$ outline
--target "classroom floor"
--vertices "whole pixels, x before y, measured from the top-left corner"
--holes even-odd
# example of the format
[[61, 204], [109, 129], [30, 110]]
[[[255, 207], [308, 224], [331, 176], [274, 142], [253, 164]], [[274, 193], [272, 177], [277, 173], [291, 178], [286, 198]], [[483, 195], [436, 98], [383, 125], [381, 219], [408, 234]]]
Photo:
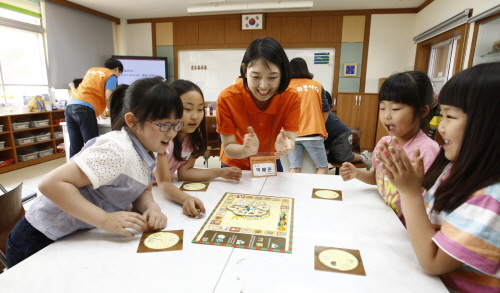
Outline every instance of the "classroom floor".
[[[27, 190], [36, 191], [38, 194], [38, 183], [43, 176], [52, 170], [65, 163], [67, 159], [64, 157], [42, 163], [1, 174], [0, 175], [0, 184], [7, 188], [15, 188], [19, 183], [23, 182], [23, 189]], [[208, 161], [208, 168], [220, 168], [220, 164], [219, 157], [210, 157]], [[199, 158], [196, 162], [195, 167], [206, 168], [203, 158]], [[334, 169], [329, 170], [329, 174], [334, 175], [336, 170]], [[24, 205], [25, 209], [29, 208], [30, 201]]]

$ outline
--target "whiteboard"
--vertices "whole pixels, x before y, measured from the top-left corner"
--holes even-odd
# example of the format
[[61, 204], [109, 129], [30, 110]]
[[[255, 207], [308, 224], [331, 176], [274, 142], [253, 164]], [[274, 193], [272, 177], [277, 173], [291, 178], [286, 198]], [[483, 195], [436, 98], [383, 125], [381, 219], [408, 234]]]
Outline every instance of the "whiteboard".
[[[233, 83], [240, 74], [239, 69], [246, 49], [219, 49], [215, 50], [182, 50], [178, 52], [178, 78], [189, 80], [197, 84], [202, 90], [206, 101], [215, 101], [221, 91]], [[314, 74], [314, 79], [322, 84], [325, 89], [331, 93], [333, 88], [334, 68], [335, 52], [334, 48], [309, 48], [305, 49], [297, 48], [284, 50], [290, 60], [296, 57], [302, 57], [306, 62], [310, 72]]]

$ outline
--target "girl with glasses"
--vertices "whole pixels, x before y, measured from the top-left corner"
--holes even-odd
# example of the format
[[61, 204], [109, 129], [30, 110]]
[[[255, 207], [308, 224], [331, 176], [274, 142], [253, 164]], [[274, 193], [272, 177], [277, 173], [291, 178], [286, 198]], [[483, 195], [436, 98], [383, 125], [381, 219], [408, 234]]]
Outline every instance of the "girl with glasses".
[[[111, 103], [113, 114], [113, 131], [93, 139], [86, 143], [82, 150], [68, 162], [45, 175], [39, 184], [41, 195], [37, 197], [23, 219], [16, 226], [9, 235], [7, 246], [7, 259], [9, 266], [13, 266], [62, 237], [83, 229], [91, 229], [96, 227], [108, 232], [132, 236], [146, 229], [159, 230], [166, 227], [167, 218], [153, 199], [151, 191], [153, 174], [156, 165], [154, 152], [164, 152], [169, 142], [177, 133], [179, 119], [182, 117], [182, 103], [177, 93], [165, 82], [156, 78], [148, 78], [135, 81], [128, 89], [124, 87], [114, 92]], [[125, 211], [131, 203], [141, 214]]]

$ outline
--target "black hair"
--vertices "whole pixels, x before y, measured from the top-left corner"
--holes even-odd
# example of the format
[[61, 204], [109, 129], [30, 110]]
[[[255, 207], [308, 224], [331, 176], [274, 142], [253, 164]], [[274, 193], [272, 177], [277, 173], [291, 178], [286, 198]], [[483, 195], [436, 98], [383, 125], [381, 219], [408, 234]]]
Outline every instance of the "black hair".
[[296, 78], [300, 78], [313, 79], [314, 75], [313, 74], [309, 72], [308, 67], [306, 62], [303, 58], [297, 57], [293, 58], [290, 62], [290, 77], [291, 79]]
[[[205, 111], [203, 111], [203, 118], [198, 128], [194, 131], [190, 137], [191, 139], [191, 146], [193, 150], [192, 156], [196, 157], [202, 155], [206, 152], [207, 148], [207, 141], [206, 122]], [[170, 84], [180, 97], [187, 92], [194, 91], [200, 93], [204, 102], [204, 97], [201, 89], [197, 85], [190, 81], [181, 79], [174, 81]], [[179, 136], [175, 136], [173, 140], [174, 145], [173, 154], [177, 161], [182, 161], [186, 160], [182, 157], [182, 144], [180, 141]]]
[[123, 64], [118, 60], [114, 58], [108, 58], [105, 62], [104, 67], [108, 68], [109, 69], [114, 69], [118, 67], [120, 73], [122, 73], [124, 69]]
[[142, 126], [146, 120], [157, 120], [173, 118], [178, 119], [182, 118], [183, 110], [182, 102], [179, 96], [171, 86], [160, 77], [145, 78], [134, 81], [127, 89], [125, 86], [114, 91], [111, 98], [110, 107], [113, 130], [118, 130], [124, 127], [128, 127], [124, 119], [125, 114], [129, 112], [133, 113], [136, 119], [136, 125]]
[[331, 94], [327, 91], [325, 91], [325, 95], [327, 100], [330, 107], [331, 109], [332, 105], [332, 99]]
[[73, 82], [75, 89], [77, 89], [79, 85], [83, 80], [83, 78], [76, 78], [71, 82]]
[[[392, 75], [381, 85], [379, 96], [379, 102], [384, 101], [389, 101], [409, 105], [414, 109], [414, 120], [420, 119], [420, 128], [427, 132], [430, 121], [436, 112], [436, 107], [434, 107], [434, 92], [432, 84], [428, 76], [424, 73], [420, 71], [405, 71], [407, 72], [397, 73]], [[429, 113], [424, 117], [422, 117], [422, 110], [426, 105], [429, 106]]]
[[[496, 134], [500, 126], [500, 62], [495, 62], [476, 65], [457, 74], [445, 83], [439, 94], [438, 100], [441, 105], [447, 105], [459, 108], [467, 115], [467, 120], [458, 154], [448, 178], [443, 181], [435, 192], [435, 197], [433, 209], [438, 212], [444, 210], [450, 212], [461, 205], [475, 192], [483, 188], [498, 182], [500, 175], [500, 169], [498, 165], [500, 160], [500, 153], [497, 148], [500, 143], [500, 135]], [[424, 177], [423, 186], [428, 191], [438, 179], [443, 170], [450, 162], [445, 156], [444, 150], [442, 149]]]
[[261, 59], [266, 67], [269, 68], [269, 63], [276, 65], [280, 70], [280, 75], [281, 77], [279, 86], [276, 93], [279, 94], [283, 93], [287, 88], [290, 82], [289, 61], [287, 56], [284, 50], [278, 41], [270, 37], [263, 37], [255, 40], [247, 47], [241, 63], [245, 65], [240, 67], [240, 75], [243, 79], [243, 83], [246, 90], [250, 93], [246, 76], [247, 69], [252, 66], [257, 60]]

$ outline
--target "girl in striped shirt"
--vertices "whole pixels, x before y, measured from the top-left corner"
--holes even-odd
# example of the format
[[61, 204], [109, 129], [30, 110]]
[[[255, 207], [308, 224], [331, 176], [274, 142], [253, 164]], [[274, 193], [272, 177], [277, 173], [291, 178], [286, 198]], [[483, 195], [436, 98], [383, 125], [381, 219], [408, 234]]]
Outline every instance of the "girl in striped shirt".
[[[443, 118], [438, 129], [444, 140], [444, 144], [437, 158], [424, 176], [423, 161], [418, 149], [414, 149], [415, 162], [411, 162], [406, 154], [400, 146], [392, 147], [386, 144], [382, 150], [376, 154], [376, 159], [382, 166], [387, 177], [400, 192], [402, 208], [406, 219], [406, 226], [415, 252], [424, 271], [433, 275], [438, 275], [451, 292], [500, 292], [500, 152], [498, 148], [500, 141], [498, 130], [500, 126], [500, 62], [476, 65], [457, 74], [445, 84], [439, 95], [439, 101]], [[422, 185], [425, 191], [423, 199], [421, 195]]]

